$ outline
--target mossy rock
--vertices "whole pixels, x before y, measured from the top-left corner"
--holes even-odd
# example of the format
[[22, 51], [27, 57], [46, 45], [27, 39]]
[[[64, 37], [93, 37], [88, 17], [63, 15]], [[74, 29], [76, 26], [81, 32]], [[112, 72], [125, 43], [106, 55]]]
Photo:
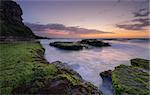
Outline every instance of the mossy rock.
[[145, 73], [142, 69], [136, 67], [130, 66], [121, 65], [117, 67], [116, 67], [112, 74], [112, 78], [113, 84], [115, 91], [116, 94], [119, 95], [148, 95], [150, 94], [149, 87], [149, 75], [146, 71]]
[[81, 44], [85, 44], [97, 47], [110, 46], [112, 46], [108, 43], [106, 43], [100, 40], [94, 39], [85, 39], [80, 41]]
[[50, 43], [50, 45], [55, 47], [58, 48], [66, 50], [79, 50], [83, 49], [83, 46], [81, 44], [74, 42], [52, 42], [54, 43]]
[[60, 49], [69, 50], [82, 50], [84, 48], [90, 48], [94, 46], [95, 47], [101, 47], [106, 46], [110, 46], [110, 44], [108, 43], [106, 43], [102, 41], [95, 39], [86, 39], [84, 40], [83, 40], [75, 42], [61, 42], [59, 41], [50, 43], [50, 46], [53, 46]]
[[134, 66], [142, 68], [146, 70], [150, 70], [150, 60], [143, 59], [139, 58], [134, 58], [136, 59], [131, 59], [131, 65]]

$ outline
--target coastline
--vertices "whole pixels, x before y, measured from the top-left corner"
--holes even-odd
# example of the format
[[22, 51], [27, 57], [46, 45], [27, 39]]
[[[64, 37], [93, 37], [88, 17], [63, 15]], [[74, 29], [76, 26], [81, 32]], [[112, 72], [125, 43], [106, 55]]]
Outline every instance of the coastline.
[[[74, 71], [70, 68], [64, 66], [64, 68], [58, 66], [58, 64], [63, 65], [63, 63], [59, 62], [53, 62], [53, 64], [49, 64], [44, 58], [44, 50], [39, 42], [38, 43], [32, 42], [18, 42], [20, 43], [14, 42], [16, 43], [2, 43], [0, 47], [2, 52], [0, 56], [1, 59], [2, 57], [1, 68], [3, 68], [0, 73], [2, 74], [0, 80], [2, 84], [1, 87], [1, 94], [28, 94], [59, 94], [63, 93], [65, 94], [74, 93], [79, 94], [94, 93], [97, 95], [102, 95], [102, 92], [98, 90], [95, 86], [88, 82], [82, 79], [78, 73]], [[82, 89], [81, 91], [79, 90]]]

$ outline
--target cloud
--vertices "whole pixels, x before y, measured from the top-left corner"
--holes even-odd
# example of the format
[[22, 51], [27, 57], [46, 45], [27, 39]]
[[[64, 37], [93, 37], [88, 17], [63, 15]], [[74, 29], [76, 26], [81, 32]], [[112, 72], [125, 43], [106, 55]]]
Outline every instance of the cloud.
[[116, 24], [116, 27], [121, 28], [127, 30], [149, 30], [145, 28], [148, 27], [150, 25], [149, 20], [150, 22], [149, 16], [148, 18], [150, 11], [149, 13], [149, 8], [142, 8], [140, 9], [136, 12], [133, 13], [133, 17], [135, 18], [129, 21], [126, 21], [126, 23], [120, 24]]
[[53, 36], [59, 36], [63, 35], [63, 36], [67, 35], [65, 36], [69, 35], [73, 35], [88, 34], [101, 34], [114, 33], [112, 32], [107, 32], [99, 30], [93, 29], [89, 29], [77, 27], [68, 27], [62, 24], [47, 24], [43, 25], [45, 24], [30, 23], [25, 23], [26, 25], [32, 29], [32, 32], [33, 30], [35, 34], [36, 32], [38, 35], [42, 35], [46, 36], [44, 35], [48, 36], [46, 35]]
[[133, 24], [117, 24], [116, 27], [121, 28], [128, 30], [147, 30], [144, 28], [150, 25], [149, 21], [150, 19], [148, 18], [137, 18], [139, 19], [135, 19], [130, 22], [135, 23]]
[[149, 9], [145, 8], [143, 9], [139, 9], [139, 11], [133, 13], [134, 15], [134, 17], [145, 17], [149, 16], [149, 12], [150, 14]]

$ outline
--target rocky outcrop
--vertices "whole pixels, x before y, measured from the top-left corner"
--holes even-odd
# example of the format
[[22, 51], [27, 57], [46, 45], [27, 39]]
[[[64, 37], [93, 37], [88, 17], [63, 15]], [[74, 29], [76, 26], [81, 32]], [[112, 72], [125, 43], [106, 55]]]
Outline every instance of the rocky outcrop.
[[82, 78], [79, 73], [78, 73], [72, 69], [69, 65], [66, 64], [68, 63], [63, 63], [59, 61], [54, 62], [50, 63], [53, 64], [58, 68], [60, 74], [61, 73], [67, 73], [72, 75], [80, 79], [82, 79]]
[[115, 70], [111, 71], [112, 70], [105, 71], [101, 73], [100, 74], [101, 78], [102, 76], [103, 81], [105, 81], [109, 79], [113, 80], [112, 81], [112, 84], [114, 88], [113, 90], [114, 90], [115, 95], [149, 95], [150, 91], [149, 93], [149, 73], [148, 73], [150, 61], [148, 60], [143, 59], [139, 58], [134, 58], [136, 59], [131, 59], [131, 66], [122, 65], [115, 67]]
[[29, 39], [34, 38], [36, 37], [28, 27], [24, 25], [25, 24], [21, 21], [23, 20], [21, 16], [22, 16], [23, 13], [22, 10], [19, 5], [15, 2], [11, 0], [1, 0], [0, 3], [0, 27], [1, 25], [0, 38], [2, 40], [17, 39]]
[[[66, 93], [65, 95], [83, 95], [81, 94], [86, 95], [103, 95], [101, 91], [96, 87], [92, 84], [88, 82], [87, 82], [84, 80], [82, 78], [79, 74], [79, 73], [76, 72], [72, 69], [66, 64], [59, 61], [55, 61], [57, 62], [53, 62], [52, 64], [56, 65], [57, 69], [58, 67], [58, 73], [61, 75], [59, 75], [53, 79], [51, 83], [52, 83], [53, 88], [62, 89], [61, 91], [67, 92]], [[56, 91], [58, 91], [57, 89]], [[55, 91], [54, 93], [56, 93]], [[64, 86], [61, 86], [62, 85]]]
[[131, 65], [133, 66], [140, 67], [147, 70], [150, 70], [150, 60], [147, 60], [139, 58], [136, 58], [131, 60]]
[[116, 67], [112, 74], [112, 80], [115, 91], [116, 94], [119, 95], [149, 95], [150, 91], [149, 90], [149, 76], [148, 72], [144, 72], [141, 68], [133, 67], [135, 66], [129, 66], [121, 65], [117, 67]]
[[100, 75], [104, 81], [106, 79], [111, 80], [112, 79], [111, 75], [112, 77], [112, 70], [108, 70], [108, 71], [101, 72]]
[[79, 42], [82, 44], [85, 44], [97, 47], [110, 46], [110, 44], [108, 43], [106, 43], [102, 41], [95, 39], [85, 39]]
[[[53, 73], [53, 77], [49, 78], [48, 77], [45, 79], [41, 77], [42, 78], [38, 78], [35, 80], [31, 81], [26, 84], [23, 84], [14, 89], [12, 92], [14, 95], [19, 94], [33, 94], [56, 95], [103, 95], [101, 91], [96, 87], [90, 83], [83, 80], [81, 76], [76, 72], [72, 69], [66, 64], [59, 61], [58, 61], [51, 63], [52, 66], [56, 66], [57, 71], [54, 75]], [[44, 75], [43, 77], [45, 77]]]
[[110, 44], [108, 43], [106, 43], [102, 41], [95, 39], [84, 39], [86, 40], [82, 40], [77, 42], [58, 42], [60, 41], [50, 43], [50, 46], [54, 46], [54, 47], [66, 50], [81, 50], [85, 48], [89, 48], [87, 49], [94, 47], [103, 47], [110, 46]]
[[54, 43], [50, 43], [50, 45], [55, 47], [58, 48], [66, 50], [79, 50], [83, 49], [84, 45], [83, 47], [81, 44], [74, 42], [52, 42]]

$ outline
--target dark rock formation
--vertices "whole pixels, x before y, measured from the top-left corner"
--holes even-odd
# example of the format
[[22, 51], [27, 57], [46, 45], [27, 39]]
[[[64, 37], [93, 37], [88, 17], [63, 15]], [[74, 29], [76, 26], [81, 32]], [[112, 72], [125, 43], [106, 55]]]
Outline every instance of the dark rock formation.
[[112, 74], [112, 70], [108, 70], [108, 71], [101, 72], [100, 75], [102, 78], [102, 79], [106, 79], [111, 80], [112, 78], [111, 79]]
[[36, 37], [28, 27], [24, 25], [25, 24], [21, 21], [23, 20], [21, 16], [22, 16], [23, 13], [21, 8], [20, 7], [16, 2], [9, 0], [1, 0], [0, 3], [0, 27], [1, 25], [0, 34], [0, 39], [2, 40], [17, 39], [29, 39], [34, 38]]
[[66, 50], [79, 50], [83, 49], [84, 45], [83, 47], [81, 44], [74, 42], [52, 42], [54, 43], [50, 43], [50, 45], [55, 47], [58, 48]]
[[82, 44], [87, 44], [92, 46], [101, 47], [106, 46], [110, 46], [110, 44], [108, 43], [106, 43], [102, 41], [95, 39], [85, 39], [79, 42]]
[[93, 47], [94, 46], [95, 47], [99, 47], [110, 46], [110, 44], [108, 43], [106, 43], [102, 41], [95, 39], [84, 39], [86, 40], [82, 40], [77, 42], [61, 42], [57, 41], [59, 42], [54, 42], [50, 43], [50, 45], [55, 47], [58, 48], [66, 50], [82, 50], [84, 48], [88, 48], [89, 49]]
[[112, 93], [115, 95], [114, 92], [112, 81], [112, 70], [108, 70], [108, 71], [101, 72], [100, 75], [103, 81], [102, 80], [102, 84], [101, 87], [102, 91], [109, 90], [103, 93], [106, 95], [112, 95]]
[[147, 60], [139, 58], [134, 58], [136, 59], [131, 59], [131, 65], [133, 66], [140, 67], [147, 70], [150, 70], [150, 60]]

